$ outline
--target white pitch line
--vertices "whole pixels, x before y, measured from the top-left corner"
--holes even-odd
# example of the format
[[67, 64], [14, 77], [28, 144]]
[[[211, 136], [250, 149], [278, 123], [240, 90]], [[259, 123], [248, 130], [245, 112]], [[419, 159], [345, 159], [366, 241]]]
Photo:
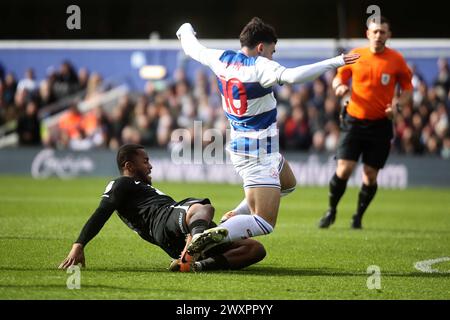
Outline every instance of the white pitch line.
[[419, 261], [414, 264], [414, 266], [416, 269], [425, 273], [450, 273], [450, 270], [445, 271], [441, 271], [432, 268], [432, 265], [438, 263], [448, 261], [450, 261], [450, 257], [440, 257], [442, 258], [431, 259], [429, 260]]

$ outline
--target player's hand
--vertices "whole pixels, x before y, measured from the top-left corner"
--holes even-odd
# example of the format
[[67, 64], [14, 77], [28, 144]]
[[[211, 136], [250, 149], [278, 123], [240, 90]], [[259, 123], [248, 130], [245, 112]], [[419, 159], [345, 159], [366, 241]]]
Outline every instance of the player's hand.
[[343, 59], [346, 65], [350, 64], [354, 64], [360, 57], [361, 56], [357, 53], [350, 53], [348, 54], [343, 54]]
[[181, 35], [186, 32], [190, 33], [194, 35], [196, 35], [196, 33], [193, 28], [191, 24], [189, 23], [183, 23], [179, 28], [176, 33], [177, 38], [180, 39], [181, 39]]
[[341, 97], [345, 95], [349, 92], [349, 88], [348, 86], [344, 84], [340, 84], [335, 90], [335, 95], [339, 97]]
[[391, 120], [397, 115], [398, 111], [396, 105], [388, 104], [385, 110], [386, 117]]
[[228, 211], [230, 212], [225, 213], [220, 220], [220, 223], [222, 223], [226, 221], [230, 218], [236, 215], [235, 214], [233, 211]]
[[78, 243], [75, 243], [72, 247], [72, 248], [68, 255], [62, 262], [59, 266], [58, 268], [60, 269], [64, 269], [64, 270], [73, 265], [77, 265], [81, 262], [82, 267], [85, 267], [85, 261], [84, 250], [82, 245]]

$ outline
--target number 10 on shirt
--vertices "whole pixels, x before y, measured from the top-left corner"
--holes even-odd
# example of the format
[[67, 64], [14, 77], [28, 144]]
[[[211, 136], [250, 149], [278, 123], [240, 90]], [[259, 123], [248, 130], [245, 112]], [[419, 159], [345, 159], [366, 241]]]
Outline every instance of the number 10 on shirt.
[[[221, 90], [224, 97], [227, 110], [227, 113], [237, 116], [241, 116], [245, 114], [247, 110], [247, 95], [246, 90], [244, 84], [240, 80], [236, 78], [232, 78], [227, 81], [225, 79], [222, 75], [219, 79], [221, 84], [222, 90]], [[236, 100], [239, 99], [240, 103], [239, 107], [234, 106], [234, 97], [236, 92], [237, 94]]]

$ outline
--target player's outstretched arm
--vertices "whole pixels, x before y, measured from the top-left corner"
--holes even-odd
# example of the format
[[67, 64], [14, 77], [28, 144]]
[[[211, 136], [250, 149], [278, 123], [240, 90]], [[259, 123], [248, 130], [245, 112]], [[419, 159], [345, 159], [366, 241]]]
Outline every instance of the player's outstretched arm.
[[84, 248], [88, 242], [94, 238], [99, 232], [115, 210], [113, 207], [102, 201], [99, 206], [86, 223], [80, 233], [79, 237], [73, 245], [71, 250], [68, 255], [59, 266], [59, 269], [66, 269], [72, 265], [76, 265], [81, 263], [84, 268], [85, 266]]
[[85, 259], [83, 245], [79, 243], [74, 243], [71, 250], [68, 255], [62, 262], [59, 266], [59, 269], [66, 269], [73, 265], [77, 265], [81, 263], [82, 267], [85, 267]]
[[176, 35], [181, 42], [182, 47], [186, 55], [203, 64], [212, 68], [214, 64], [219, 58], [222, 54], [223, 50], [208, 49], [200, 43], [196, 37], [196, 33], [190, 23], [183, 23], [179, 28], [176, 33]]
[[298, 83], [302, 83], [314, 80], [322, 74], [329, 70], [335, 69], [348, 64], [353, 64], [359, 59], [360, 55], [353, 53], [351, 54], [343, 54], [339, 56], [312, 64], [301, 66], [294, 68], [289, 68], [285, 69], [281, 76], [281, 83], [286, 83], [291, 84]]

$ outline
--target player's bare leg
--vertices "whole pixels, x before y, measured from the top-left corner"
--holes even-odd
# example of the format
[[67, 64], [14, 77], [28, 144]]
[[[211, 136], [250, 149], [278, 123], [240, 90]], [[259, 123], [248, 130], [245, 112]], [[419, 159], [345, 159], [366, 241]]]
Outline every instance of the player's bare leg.
[[[181, 271], [189, 271], [191, 265], [197, 258], [197, 253], [189, 249], [193, 240], [201, 234], [207, 229], [211, 222], [213, 218], [214, 214], [214, 207], [209, 204], [205, 204], [205, 205], [197, 203], [190, 206], [186, 214], [186, 223], [189, 229], [190, 234], [186, 237], [186, 245], [177, 262], [172, 263], [179, 263]], [[219, 242], [223, 237], [219, 239], [212, 239]], [[170, 269], [175, 268], [171, 265]]]
[[362, 182], [366, 185], [369, 186], [377, 184], [377, 178], [379, 170], [379, 169], [373, 167], [365, 164], [363, 166]]
[[352, 160], [339, 159], [337, 163], [336, 174], [339, 178], [344, 180], [348, 180], [353, 172], [357, 164], [357, 162]]
[[280, 189], [276, 188], [262, 187], [264, 188], [249, 188], [245, 190], [247, 202], [252, 213], [253, 214], [261, 217], [274, 228], [276, 223], [280, 201]]
[[348, 179], [349, 179], [357, 164], [356, 161], [349, 160], [339, 159], [337, 165], [336, 171], [334, 175], [331, 179], [329, 185], [329, 207], [319, 222], [319, 228], [327, 228], [334, 223], [336, 217], [337, 211], [337, 206], [340, 200], [346, 189]]
[[287, 195], [295, 190], [297, 183], [296, 177], [295, 176], [287, 160], [284, 161], [283, 167], [280, 173], [281, 195], [282, 196], [283, 196]]
[[252, 213], [251, 215], [239, 215], [232, 217], [217, 227], [206, 230], [201, 234], [195, 235], [187, 250], [191, 255], [205, 250], [219, 244], [232, 242], [262, 235], [266, 235], [272, 232], [276, 223], [280, 200], [280, 189], [275, 187], [259, 187], [255, 188], [247, 188], [245, 191], [249, 207]]
[[241, 269], [256, 263], [264, 259], [266, 252], [264, 246], [254, 239], [246, 239], [233, 242], [224, 248], [223, 253], [219, 253], [223, 250], [216, 251], [216, 253], [207, 253], [209, 257], [199, 261], [195, 262], [195, 271], [202, 271], [226, 269], [230, 269], [234, 270]]
[[379, 169], [373, 167], [368, 165], [364, 164], [363, 169], [362, 182], [363, 182], [358, 196], [358, 200], [356, 212], [352, 218], [351, 228], [356, 229], [362, 229], [362, 218], [364, 213], [373, 199], [377, 191], [377, 178]]
[[170, 271], [174, 271], [187, 272], [192, 271], [196, 272], [218, 270], [234, 270], [241, 269], [256, 263], [264, 259], [266, 252], [262, 244], [255, 240], [251, 239], [243, 239], [221, 246], [217, 246], [208, 252], [199, 254], [202, 257], [189, 263], [180, 263], [180, 259], [174, 260], [171, 264], [169, 268]]
[[213, 219], [215, 210], [213, 206], [209, 204], [204, 204], [196, 203], [191, 205], [188, 209], [186, 213], [186, 223], [189, 229], [189, 233], [193, 236], [202, 232], [207, 229], [210, 223]]
[[[281, 197], [287, 196], [295, 190], [297, 182], [289, 163], [285, 159], [280, 175], [281, 193]], [[246, 215], [252, 214], [247, 202], [246, 196], [239, 205], [234, 209], [225, 213], [222, 217], [220, 221], [222, 223], [233, 216], [243, 214], [248, 214]]]

